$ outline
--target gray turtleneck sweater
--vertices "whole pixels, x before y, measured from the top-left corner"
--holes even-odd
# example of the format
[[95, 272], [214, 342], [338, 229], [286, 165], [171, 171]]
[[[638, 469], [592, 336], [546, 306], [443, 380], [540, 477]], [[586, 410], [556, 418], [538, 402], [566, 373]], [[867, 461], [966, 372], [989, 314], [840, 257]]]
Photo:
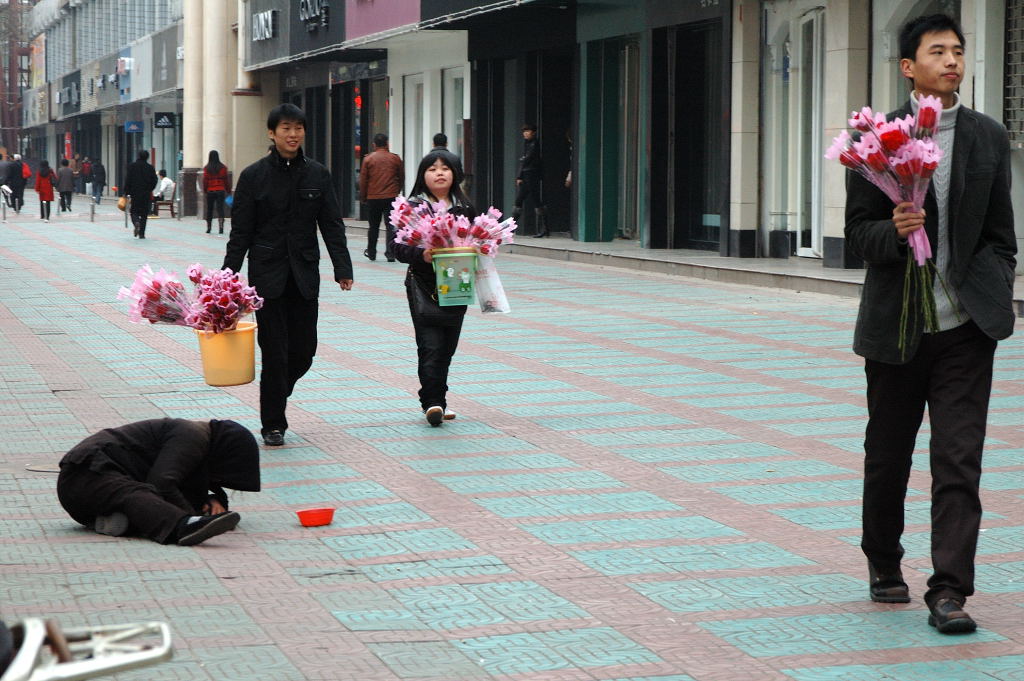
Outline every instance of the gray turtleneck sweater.
[[[952, 107], [943, 110], [934, 139], [943, 152], [939, 165], [932, 178], [932, 183], [938, 208], [937, 223], [937, 244], [933, 244], [934, 260], [939, 275], [946, 284], [945, 288], [937, 277], [934, 283], [934, 294], [939, 330], [943, 331], [958, 327], [967, 321], [968, 317], [948, 276], [951, 259], [950, 246], [948, 206], [952, 159], [954, 147], [957, 116], [961, 105], [959, 94], [955, 94], [956, 100]], [[910, 97], [911, 108], [916, 117], [919, 107], [916, 91]]]

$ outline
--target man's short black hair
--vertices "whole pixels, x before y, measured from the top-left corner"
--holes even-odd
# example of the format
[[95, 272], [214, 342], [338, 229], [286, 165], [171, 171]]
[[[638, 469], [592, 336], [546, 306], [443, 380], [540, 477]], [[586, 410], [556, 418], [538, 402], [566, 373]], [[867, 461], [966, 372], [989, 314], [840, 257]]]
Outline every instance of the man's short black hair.
[[527, 123], [522, 126], [521, 130], [524, 131], [531, 131], [535, 133], [537, 132], [537, 127], [536, 125], [531, 123]]
[[149, 157], [149, 151], [144, 149], [139, 151], [137, 156], [138, 160], [143, 161], [148, 161]]
[[436, 147], [446, 147], [448, 143], [448, 139], [445, 133], [441, 132], [434, 135], [433, 138], [433, 145]]
[[64, 166], [69, 166], [69, 162], [68, 159], [65, 158], [61, 160], [61, 165]]
[[899, 53], [900, 59], [907, 59], [914, 60], [922, 38], [927, 33], [951, 31], [955, 33], [963, 48], [967, 45], [962, 31], [957, 21], [951, 16], [944, 14], [933, 14], [918, 17], [907, 22], [902, 28], [899, 35]]
[[160, 169], [158, 172], [159, 175], [163, 177], [166, 177], [167, 173], [165, 169]]
[[388, 145], [389, 139], [387, 135], [382, 133], [377, 133], [373, 138], [373, 143], [375, 147], [379, 148], [383, 148]]
[[282, 121], [288, 121], [300, 124], [305, 128], [306, 122], [306, 116], [302, 109], [295, 105], [290, 103], [286, 103], [279, 105], [270, 111], [267, 121], [267, 128], [272, 131], [275, 130]]

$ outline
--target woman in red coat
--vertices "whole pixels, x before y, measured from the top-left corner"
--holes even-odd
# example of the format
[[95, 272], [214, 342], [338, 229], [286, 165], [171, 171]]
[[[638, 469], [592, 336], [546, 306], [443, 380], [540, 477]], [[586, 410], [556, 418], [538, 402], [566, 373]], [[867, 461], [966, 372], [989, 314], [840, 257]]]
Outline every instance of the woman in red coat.
[[208, 164], [203, 168], [202, 187], [205, 193], [205, 219], [207, 226], [207, 233], [211, 232], [212, 221], [214, 208], [217, 208], [219, 224], [219, 233], [224, 234], [225, 202], [226, 194], [231, 190], [228, 181], [228, 168], [219, 160], [219, 153], [215, 150], [210, 150], [208, 160]]
[[54, 199], [54, 184], [56, 181], [56, 176], [46, 160], [42, 160], [39, 169], [35, 185], [35, 189], [39, 197], [40, 204], [41, 218], [44, 222], [49, 222], [51, 204]]

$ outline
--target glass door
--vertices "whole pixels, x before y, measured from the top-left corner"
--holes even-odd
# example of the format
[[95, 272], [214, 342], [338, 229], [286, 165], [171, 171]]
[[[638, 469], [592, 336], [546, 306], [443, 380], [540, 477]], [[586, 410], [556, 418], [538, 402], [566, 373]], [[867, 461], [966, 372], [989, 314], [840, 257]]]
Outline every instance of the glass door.
[[413, 176], [420, 160], [430, 149], [424, 145], [424, 78], [422, 73], [404, 76], [403, 80], [404, 88], [403, 127], [404, 131], [403, 148], [407, 178], [407, 184], [411, 189]]
[[796, 203], [797, 255], [811, 257], [822, 257], [822, 186], [823, 128], [824, 17], [824, 8], [815, 8], [800, 17], [798, 27], [798, 59], [796, 84], [799, 90], [795, 101], [799, 103], [798, 128], [796, 137], [798, 158], [797, 190], [798, 194]]
[[463, 124], [465, 116], [464, 107], [464, 90], [465, 84], [463, 67], [443, 69], [443, 95], [442, 128], [448, 139], [448, 149], [460, 157], [463, 157], [464, 143]]

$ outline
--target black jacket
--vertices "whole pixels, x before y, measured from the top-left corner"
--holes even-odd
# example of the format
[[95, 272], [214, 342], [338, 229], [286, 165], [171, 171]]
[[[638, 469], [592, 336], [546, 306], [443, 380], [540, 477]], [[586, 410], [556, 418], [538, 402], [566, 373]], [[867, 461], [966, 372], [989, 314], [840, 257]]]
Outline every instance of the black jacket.
[[354, 277], [338, 200], [329, 172], [322, 164], [303, 156], [301, 149], [296, 159], [283, 159], [273, 147], [269, 154], [243, 170], [236, 185], [232, 210], [232, 227], [223, 266], [239, 272], [247, 252], [249, 261], [249, 282], [262, 297], [275, 298], [282, 296], [290, 271], [303, 297], [311, 299], [318, 297], [320, 252], [317, 231], [318, 225], [333, 265], [335, 282]]
[[133, 203], [149, 203], [152, 191], [156, 187], [158, 180], [157, 175], [152, 165], [145, 161], [137, 160], [128, 166], [124, 188], [121, 195], [132, 197]]
[[23, 161], [19, 160], [11, 160], [7, 166], [6, 178], [3, 184], [7, 184], [15, 193], [24, 189], [26, 185], [27, 181], [23, 174]]
[[[1010, 191], [1010, 158], [1007, 129], [989, 117], [961, 105], [956, 122], [948, 202], [948, 231], [951, 259], [946, 284], [954, 288], [967, 314], [985, 334], [998, 341], [1011, 335], [1015, 320], [1012, 304], [1016, 246]], [[855, 172], [848, 171], [845, 238], [852, 251], [868, 264], [854, 337], [854, 352], [867, 358], [893, 364], [903, 364], [914, 356], [923, 328], [920, 300], [912, 299], [908, 304], [917, 317], [910, 322], [904, 358], [898, 348], [898, 333], [908, 246], [899, 243], [892, 219], [893, 204], [884, 193]], [[938, 209], [933, 189], [930, 185], [924, 208], [926, 215], [925, 228], [934, 251], [937, 240]], [[904, 107], [888, 115], [889, 120], [911, 113], [909, 101]]]
[[519, 161], [519, 167], [517, 175], [517, 179], [539, 179], [542, 174], [542, 162], [539, 138], [535, 135], [531, 140], [525, 140], [524, 147], [524, 152]]
[[[83, 465], [98, 473], [124, 474], [134, 480], [151, 484], [164, 499], [188, 513], [199, 513], [212, 492], [227, 509], [227, 498], [223, 488], [247, 491], [260, 491], [258, 448], [222, 446], [218, 439], [222, 421], [201, 422], [179, 419], [162, 418], [142, 421], [103, 430], [87, 438], [70, 450], [61, 460], [61, 465]], [[211, 450], [217, 452], [217, 457], [211, 456]]]
[[104, 166], [99, 162], [92, 163], [92, 182], [101, 186], [106, 186], [106, 171]]

